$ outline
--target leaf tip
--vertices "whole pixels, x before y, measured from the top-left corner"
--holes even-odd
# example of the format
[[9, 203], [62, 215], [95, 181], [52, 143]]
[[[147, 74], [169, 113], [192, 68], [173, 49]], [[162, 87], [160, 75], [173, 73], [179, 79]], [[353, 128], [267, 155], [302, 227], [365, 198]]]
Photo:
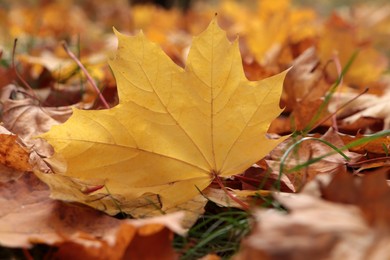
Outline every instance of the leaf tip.
[[113, 28], [112, 26], [113, 31], [116, 35], [120, 33], [115, 27], [114, 25]]

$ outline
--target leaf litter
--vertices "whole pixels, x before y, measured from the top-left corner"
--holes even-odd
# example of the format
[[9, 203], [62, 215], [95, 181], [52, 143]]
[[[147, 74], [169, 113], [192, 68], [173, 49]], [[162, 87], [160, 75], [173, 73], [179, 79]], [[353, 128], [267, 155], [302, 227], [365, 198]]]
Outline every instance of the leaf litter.
[[[289, 1], [260, 1], [251, 6], [226, 0], [214, 6], [195, 4], [184, 13], [176, 9], [165, 10], [152, 5], [130, 5], [121, 0], [116, 0], [117, 6], [110, 3], [91, 4], [84, 0], [78, 7], [72, 3], [48, 3], [26, 7], [6, 3], [0, 11], [0, 59], [1, 119], [4, 130], [1, 135], [1, 173], [0, 242], [7, 255], [7, 248], [30, 248], [38, 244], [48, 244], [57, 250], [45, 253], [58, 258], [72, 257], [126, 259], [156, 259], [152, 252], [159, 252], [159, 257], [191, 259], [203, 257], [213, 259], [230, 256], [239, 251], [235, 259], [251, 257], [273, 259], [297, 257], [336, 259], [347, 257], [358, 259], [388, 258], [387, 171], [389, 150], [387, 109], [388, 75], [387, 39], [389, 35], [389, 7], [363, 4], [347, 7], [354, 12], [336, 11], [324, 18], [313, 9], [296, 6]], [[218, 152], [211, 156], [207, 155], [209, 141], [191, 134], [207, 160], [205, 165], [192, 151], [174, 131], [151, 130], [153, 125], [167, 125], [158, 101], [150, 95], [152, 85], [174, 118], [188, 130], [207, 136], [207, 110], [192, 106], [202, 101], [218, 100], [218, 96], [207, 96], [201, 86], [213, 85], [216, 94], [226, 81], [206, 75], [225, 75], [231, 56], [237, 61], [230, 71], [248, 85], [256, 81], [264, 82], [292, 66], [277, 96], [269, 113], [263, 110], [258, 114], [270, 117], [262, 129], [254, 131], [225, 162], [229, 165], [223, 168]], [[105, 149], [97, 149], [99, 156], [88, 153], [93, 147], [66, 148], [65, 143], [51, 140], [54, 150], [45, 140], [35, 137], [45, 133], [55, 125], [71, 136], [85, 133], [88, 138], [105, 136], [96, 126], [90, 130], [73, 118], [90, 114], [94, 121], [101, 116], [109, 117], [110, 112], [129, 103], [147, 109], [135, 114], [118, 122], [131, 122], [130, 129], [116, 123], [110, 129], [118, 128], [122, 139], [124, 129], [136, 130], [155, 152], [160, 143], [180, 157], [186, 155], [195, 166], [206, 169], [198, 175], [178, 166], [157, 177], [166, 164], [158, 158], [138, 162], [143, 181], [122, 184], [135, 163], [114, 169], [104, 168], [86, 173], [82, 165], [122, 157]], [[226, 129], [214, 136], [214, 151], [221, 151], [239, 124], [232, 109], [215, 114], [222, 117], [214, 129]], [[137, 51], [129, 61], [129, 50], [119, 49], [116, 55], [107, 54], [115, 49], [115, 39], [110, 30], [112, 26], [127, 34], [137, 35], [136, 30], [143, 29], [145, 36], [123, 36], [118, 46], [126, 46], [128, 39], [138, 39], [142, 45], [130, 44], [132, 51], [152, 46], [145, 54], [155, 54], [154, 59], [144, 58]], [[98, 95], [90, 86], [85, 75], [61, 47], [61, 40], [65, 40], [100, 88], [112, 109], [94, 111], [103, 107]], [[233, 95], [229, 98], [238, 102], [242, 123], [246, 120], [248, 105], [256, 101], [256, 95], [248, 91], [247, 95]], [[78, 201], [113, 215], [137, 218], [165, 214], [162, 218], [148, 218], [144, 220], [121, 220], [70, 201]], [[227, 34], [214, 27], [218, 33], [208, 38], [201, 34], [214, 18]], [[292, 134], [276, 148], [262, 144], [262, 152], [251, 148], [264, 141], [277, 144], [275, 137]], [[211, 40], [214, 52], [222, 57], [219, 63], [207, 63], [210, 51], [204, 48]], [[164, 82], [185, 82], [175, 95], [169, 91], [175, 84], [156, 85], [162, 78]], [[173, 233], [184, 234], [180, 224], [190, 228], [187, 239], [177, 235], [173, 243]], [[66, 26], [56, 19], [60, 13], [72, 20]], [[154, 114], [159, 115], [148, 118], [148, 124], [142, 123], [139, 115]], [[12, 54], [13, 37], [19, 37], [17, 52]], [[180, 191], [172, 184], [184, 179], [186, 184]], [[110, 55], [116, 82], [105, 60]], [[202, 185], [195, 185], [191, 176], [202, 176]], [[139, 183], [150, 183], [136, 192], [128, 186], [140, 188]], [[214, 74], [208, 74], [207, 64], [215, 66]], [[149, 78], [136, 69], [139, 64], [148, 74]], [[25, 90], [21, 78], [35, 91]], [[157, 188], [163, 182], [168, 183], [167, 190]], [[109, 134], [105, 139], [124, 142]], [[185, 210], [186, 216], [176, 215], [172, 212]], [[242, 205], [250, 205], [250, 212], [242, 211]], [[184, 71], [203, 77], [186, 77]], [[358, 250], [347, 250], [351, 245], [360, 245]], [[33, 170], [51, 189], [34, 176]], [[216, 108], [224, 104], [212, 101]], [[123, 174], [115, 180], [115, 171]], [[258, 140], [267, 133], [269, 139]], [[118, 183], [126, 187], [118, 191]], [[243, 239], [251, 227], [251, 234]], [[149, 250], [152, 243], [157, 250]], [[130, 84], [136, 88], [123, 87]], [[39, 23], [41, 30], [34, 28]]]

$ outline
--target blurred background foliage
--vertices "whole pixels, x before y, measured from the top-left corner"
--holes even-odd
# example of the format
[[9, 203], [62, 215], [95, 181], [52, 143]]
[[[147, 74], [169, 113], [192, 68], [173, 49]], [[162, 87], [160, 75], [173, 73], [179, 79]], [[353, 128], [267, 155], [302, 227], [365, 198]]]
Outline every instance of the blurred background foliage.
[[[231, 0], [109, 0], [0, 0], [0, 61], [4, 64], [10, 64], [14, 39], [18, 38], [16, 59], [26, 66], [31, 66], [30, 76], [37, 78], [45, 67], [58, 82], [64, 81], [63, 75], [72, 75], [77, 67], [63, 65], [69, 58], [61, 46], [61, 41], [65, 41], [90, 67], [91, 73], [100, 81], [106, 80], [110, 70], [106, 67], [106, 58], [116, 46], [116, 39], [112, 31], [113, 27], [126, 34], [133, 34], [141, 29], [149, 39], [161, 46], [172, 60], [183, 67], [193, 35], [197, 35], [205, 29], [213, 17], [218, 13], [218, 22], [232, 40], [240, 35], [240, 48], [247, 77], [252, 80], [263, 78], [277, 73], [289, 67], [298, 56], [311, 47], [317, 48], [317, 55], [324, 66], [337, 53], [341, 66], [345, 65], [355, 50], [361, 51], [345, 81], [358, 90], [362, 86], [381, 89], [375, 86], [378, 77], [386, 71], [390, 49], [388, 42], [390, 35], [390, 5], [384, 0], [367, 1], [357, 0], [328, 0], [311, 1], [307, 0], [243, 0], [239, 1]], [[329, 71], [329, 81], [335, 80], [338, 71]], [[112, 76], [109, 81], [101, 84], [116, 86]], [[55, 65], [61, 69], [54, 69]]]
[[[91, 5], [98, 5], [98, 3], [104, 5], [118, 5], [122, 6], [126, 5], [147, 4], [154, 4], [162, 6], [166, 8], [176, 7], [184, 9], [188, 8], [192, 5], [198, 4], [202, 2], [211, 5], [217, 5], [224, 0], [101, 0], [97, 2], [92, 0], [65, 0], [67, 1], [59, 0], [0, 0], [0, 8], [9, 8], [16, 5], [31, 6], [40, 6], [55, 2], [65, 2], [83, 7]], [[307, 0], [292, 0], [293, 4], [299, 6], [304, 6], [314, 8], [318, 12], [323, 15], [329, 14], [334, 8], [346, 7], [369, 2], [362, 0], [319, 0], [315, 1]], [[237, 3], [250, 6], [256, 5], [256, 1], [250, 0], [236, 0]], [[388, 0], [373, 0], [368, 3], [378, 5], [389, 3]]]

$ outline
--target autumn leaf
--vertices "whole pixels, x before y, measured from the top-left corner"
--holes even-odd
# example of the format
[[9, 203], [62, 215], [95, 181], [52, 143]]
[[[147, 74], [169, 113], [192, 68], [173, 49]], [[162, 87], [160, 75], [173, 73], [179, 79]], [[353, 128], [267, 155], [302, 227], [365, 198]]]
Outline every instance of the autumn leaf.
[[[351, 147], [350, 150], [357, 153], [365, 154], [369, 153], [383, 156], [387, 156], [386, 155], [390, 147], [390, 136], [386, 135], [388, 136], [383, 136], [379, 138], [368, 141], [370, 142], [365, 142], [361, 144]], [[355, 135], [357, 136], [344, 135], [340, 135], [340, 136], [346, 144], [360, 140], [363, 138], [367, 138], [369, 136], [367, 135], [363, 135], [359, 133]]]
[[355, 177], [344, 171], [335, 175], [331, 181], [318, 179], [315, 180], [318, 196], [314, 196], [308, 189], [300, 194], [291, 194], [287, 195], [275, 194], [276, 199], [287, 209], [289, 213], [273, 210], [261, 210], [256, 213], [256, 225], [251, 235], [243, 241], [240, 253], [233, 259], [367, 259], [388, 259], [390, 255], [389, 246], [389, 213], [388, 208], [390, 196], [390, 189], [385, 179], [389, 169], [384, 168], [362, 178]]
[[22, 143], [18, 140], [18, 136], [13, 134], [6, 129], [2, 126], [0, 126], [0, 164], [13, 169], [21, 171], [31, 171], [32, 167], [29, 163], [29, 151], [27, 147]]
[[[288, 214], [275, 211], [261, 211], [256, 214], [257, 224], [252, 233], [248, 238], [243, 240], [240, 251], [234, 260], [249, 259], [345, 259], [366, 259], [363, 255], [376, 246], [371, 242], [375, 236], [375, 230], [370, 228], [364, 220], [358, 208], [353, 206], [327, 202], [311, 196], [303, 194], [298, 194], [294, 196], [279, 198], [280, 202], [292, 212]], [[383, 237], [383, 241], [389, 243], [388, 238]], [[360, 245], [357, 251], [356, 245]]]
[[[383, 129], [390, 129], [390, 119], [389, 115], [390, 107], [389, 102], [390, 92], [387, 91], [380, 96], [370, 94], [366, 94], [358, 98], [358, 99], [347, 106], [337, 115], [341, 118], [341, 124], [346, 125], [351, 125], [358, 122], [363, 121], [368, 118], [372, 118], [379, 119], [383, 122]], [[332, 100], [330, 104], [330, 110], [337, 110], [337, 103], [341, 103], [341, 104], [353, 99], [357, 95], [354, 93], [347, 92], [338, 94], [337, 100]]]
[[[390, 128], [389, 69], [390, 4], [367, 3], [349, 4], [345, 1], [295, 2], [291, 0], [223, 1], [197, 1], [147, 0], [102, 0], [36, 1], [2, 0], [0, 6], [0, 258], [103, 259], [228, 259], [241, 250], [235, 259], [390, 259], [389, 171], [375, 171], [390, 166], [390, 136], [378, 130]], [[208, 30], [193, 40], [192, 35], [199, 35], [209, 24], [217, 11], [219, 24], [226, 34], [213, 21]], [[266, 139], [283, 134], [292, 133], [290, 138], [283, 141]], [[112, 27], [133, 37], [110, 33]], [[291, 67], [287, 74], [267, 79]], [[187, 237], [172, 236], [181, 234], [188, 228]], [[55, 125], [45, 138], [35, 138], [50, 130]], [[117, 47], [119, 36], [119, 51], [107, 58]], [[279, 101], [282, 77], [283, 92]], [[130, 217], [138, 220], [120, 219]]]
[[[180, 220], [184, 215], [180, 213], [167, 215], [156, 218], [152, 218], [145, 220], [121, 220], [113, 218], [93, 209], [50, 199], [48, 187], [32, 174], [25, 174], [16, 181], [11, 181], [0, 184], [0, 242], [2, 246], [30, 248], [37, 244], [44, 244], [54, 246], [58, 249], [54, 254], [56, 259], [156, 259], [157, 255], [162, 259], [174, 259], [176, 254], [171, 246], [173, 232], [183, 234], [184, 230], [180, 226]], [[152, 241], [154, 250], [148, 250]]]
[[63, 107], [46, 107], [36, 104], [35, 100], [28, 98], [14, 100], [9, 97], [14, 93], [17, 93], [20, 89], [13, 85], [8, 85], [5, 89], [5, 93], [9, 92], [9, 95], [5, 95], [5, 97], [0, 99], [3, 105], [2, 110], [2, 122], [5, 128], [6, 128], [13, 133], [17, 134], [29, 147], [33, 147], [40, 155], [49, 156], [53, 153], [52, 149], [44, 140], [32, 138], [35, 136], [46, 132], [53, 126], [64, 122], [68, 119], [72, 112], [71, 108], [67, 106]]
[[[346, 169], [346, 164], [347, 160], [342, 155], [335, 153], [335, 149], [317, 140], [307, 140], [296, 147], [296, 149], [287, 156], [285, 161], [281, 162], [280, 159], [284, 154], [287, 148], [294, 144], [292, 140], [287, 140], [271, 152], [267, 163], [275, 174], [278, 174], [282, 163], [283, 163], [284, 174], [289, 178], [296, 189], [294, 191], [299, 190], [304, 184], [313, 179], [319, 174], [335, 174]], [[319, 139], [323, 141], [331, 144], [338, 148], [344, 147], [343, 141], [334, 129], [331, 128]], [[289, 172], [296, 166], [303, 164], [313, 159], [326, 155], [329, 154], [317, 162], [297, 170]], [[359, 154], [348, 151], [344, 153], [350, 160], [350, 162], [355, 162], [362, 157]]]
[[[239, 179], [242, 184], [242, 190], [257, 190], [260, 188], [266, 190], [272, 190], [280, 182], [280, 191], [285, 192], [291, 192], [295, 190], [294, 186], [290, 179], [284, 174], [280, 176], [279, 172], [273, 171], [266, 162], [268, 160], [265, 160], [260, 163], [254, 164], [241, 175], [236, 175], [235, 179]], [[278, 149], [277, 147], [273, 150]]]
[[[321, 66], [319, 66], [320, 62], [315, 52], [315, 48], [309, 48], [293, 61], [293, 67], [287, 76], [285, 81], [284, 88], [286, 108], [292, 110], [289, 123], [293, 120], [294, 124], [293, 126], [289, 125], [289, 129], [297, 128], [297, 130], [301, 130], [310, 125], [310, 121], [320, 112], [318, 107], [323, 103], [323, 99], [330, 87], [330, 85], [325, 82]], [[325, 114], [325, 111], [321, 111], [321, 115]]]
[[[245, 78], [237, 39], [232, 45], [214, 19], [203, 33], [194, 38], [185, 70], [178, 66], [154, 44], [148, 41], [142, 33], [131, 37], [116, 32], [119, 42], [118, 51], [110, 61], [110, 65], [116, 77], [120, 102], [118, 106], [107, 110], [91, 111], [74, 110], [72, 117], [63, 125], [55, 126], [46, 134], [41, 136], [54, 146], [56, 153], [67, 160], [67, 170], [61, 178], [75, 178], [88, 182], [88, 180], [102, 180], [106, 188], [103, 192], [109, 191], [108, 196], [118, 195], [119, 207], [121, 198], [128, 202], [140, 201], [144, 195], [144, 204], [150, 204], [146, 197], [155, 194], [163, 211], [196, 197], [200, 190], [205, 189], [216, 176], [225, 177], [241, 173], [264, 156], [285, 138], [274, 140], [267, 138], [266, 134], [271, 121], [280, 114], [279, 101], [285, 72], [258, 82], [250, 82]], [[46, 175], [43, 180], [50, 186], [58, 174]], [[111, 214], [117, 213], [121, 208], [111, 206], [106, 209]]]

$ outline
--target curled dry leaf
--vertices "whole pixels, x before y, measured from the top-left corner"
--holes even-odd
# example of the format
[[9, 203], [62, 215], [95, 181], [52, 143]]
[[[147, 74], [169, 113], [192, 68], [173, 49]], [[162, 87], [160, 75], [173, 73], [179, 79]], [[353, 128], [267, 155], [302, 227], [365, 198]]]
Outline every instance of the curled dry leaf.
[[[367, 118], [371, 118], [383, 120], [383, 129], [390, 129], [390, 105], [389, 100], [390, 96], [390, 92], [387, 92], [380, 96], [370, 94], [366, 94], [360, 97], [355, 101], [350, 104], [344, 108], [338, 116], [342, 118], [340, 123], [343, 125], [348, 125], [363, 121]], [[357, 95], [353, 93], [348, 92], [346, 93], [341, 93], [337, 94], [337, 98], [331, 101], [329, 109], [335, 110], [338, 104], [346, 102], [353, 99]], [[390, 81], [388, 84], [390, 85]]]
[[[35, 101], [29, 98], [18, 100], [9, 99], [3, 100], [3, 109], [2, 120], [5, 128], [21, 137], [29, 145], [34, 146], [34, 149], [42, 154], [49, 156], [51, 153], [49, 148], [47, 148], [47, 143], [40, 139], [34, 139], [33, 137], [46, 132], [49, 131], [52, 126], [60, 124], [66, 121], [72, 113], [72, 109], [69, 107], [45, 107], [37, 105]], [[7, 87], [13, 90], [14, 86], [11, 85]]]
[[43, 171], [51, 171], [47, 165], [42, 159], [43, 158], [51, 156], [54, 152], [52, 147], [44, 140], [39, 138], [34, 138], [38, 135], [46, 132], [54, 125], [62, 123], [68, 119], [72, 112], [71, 107], [44, 107], [36, 104], [34, 100], [30, 98], [26, 98], [22, 96], [15, 100], [11, 99], [11, 96], [19, 90], [15, 85], [9, 85], [2, 89], [1, 97], [2, 105], [2, 121], [5, 128], [18, 135], [25, 145], [31, 150], [30, 155], [30, 164], [34, 167], [36, 167]]
[[320, 62], [315, 51], [315, 47], [311, 47], [304, 52], [294, 60], [292, 64], [292, 68], [287, 75], [284, 85], [284, 90], [287, 97], [286, 104], [290, 109], [295, 107], [297, 102], [301, 102], [304, 100], [309, 99], [310, 101], [318, 99], [322, 97], [329, 87], [316, 87], [323, 79], [323, 74], [321, 69]]
[[[3, 126], [23, 139], [26, 144], [33, 147], [35, 151], [44, 156], [50, 156], [53, 152], [49, 145], [43, 139], [34, 139], [33, 137], [46, 132], [54, 125], [60, 124], [64, 122], [68, 119], [72, 112], [71, 107], [44, 107], [36, 104], [36, 102], [30, 98], [28, 98], [17, 100], [13, 100], [8, 96], [2, 95], [3, 110], [2, 115]], [[15, 86], [10, 85], [3, 91], [11, 94], [12, 92], [17, 90]]]
[[[280, 114], [279, 103], [285, 72], [258, 82], [250, 82], [245, 78], [237, 40], [232, 45], [214, 19], [203, 33], [194, 38], [185, 69], [178, 66], [155, 44], [148, 41], [144, 35], [140, 34], [130, 37], [117, 33], [119, 40], [118, 50], [110, 63], [117, 81], [120, 102], [118, 106], [107, 110], [89, 111], [75, 110], [71, 118], [61, 126], [55, 126], [47, 133], [42, 136], [54, 146], [56, 153], [64, 157], [67, 162], [67, 169], [65, 173], [45, 176], [44, 180], [52, 189], [57, 198], [59, 193], [54, 188], [60, 188], [58, 178], [75, 178], [87, 182], [92, 179], [99, 179], [104, 182], [105, 188], [90, 195], [120, 198], [117, 202], [121, 208], [124, 204], [130, 214], [143, 205], [155, 206], [157, 212], [173, 209], [199, 195], [199, 190], [205, 189], [216, 176], [225, 177], [241, 173], [264, 156], [285, 138], [274, 140], [267, 137], [267, 130], [272, 120]], [[111, 214], [119, 211], [118, 205], [105, 209]], [[74, 195], [63, 193], [60, 198], [74, 200]]]
[[272, 210], [263, 210], [255, 213], [257, 224], [251, 235], [242, 244], [241, 250], [235, 259], [349, 259], [389, 259], [390, 228], [389, 224], [390, 216], [388, 208], [390, 200], [390, 188], [386, 182], [386, 171], [381, 170], [363, 178], [353, 177], [345, 172], [338, 173], [327, 186], [318, 185], [320, 197], [307, 194], [291, 194], [287, 196], [275, 195], [277, 200], [287, 209], [289, 213]]
[[[171, 246], [172, 231], [183, 235], [185, 231], [181, 229], [180, 224], [183, 214], [179, 213], [146, 220], [118, 220], [93, 209], [49, 199], [50, 192], [47, 186], [32, 174], [25, 174], [18, 180], [0, 184], [0, 242], [2, 246], [29, 248], [36, 244], [45, 244], [58, 247], [55, 257], [62, 259], [117, 259], [129, 259], [129, 257], [135, 257], [134, 259], [168, 259], [174, 259], [176, 255]], [[153, 244], [153, 250], [149, 249]]]
[[[292, 68], [287, 75], [284, 86], [284, 90], [287, 96], [286, 99], [286, 106], [292, 109], [292, 115], [293, 119], [290, 119], [289, 122], [293, 121], [295, 125], [290, 127], [288, 130], [295, 128], [298, 130], [304, 129], [318, 112], [319, 107], [323, 102], [323, 98], [329, 89], [331, 85], [324, 80], [324, 76], [323, 69], [318, 58], [314, 47], [308, 49], [295, 59], [292, 64]], [[326, 110], [321, 113], [327, 112]], [[322, 113], [321, 116], [325, 116]]]

